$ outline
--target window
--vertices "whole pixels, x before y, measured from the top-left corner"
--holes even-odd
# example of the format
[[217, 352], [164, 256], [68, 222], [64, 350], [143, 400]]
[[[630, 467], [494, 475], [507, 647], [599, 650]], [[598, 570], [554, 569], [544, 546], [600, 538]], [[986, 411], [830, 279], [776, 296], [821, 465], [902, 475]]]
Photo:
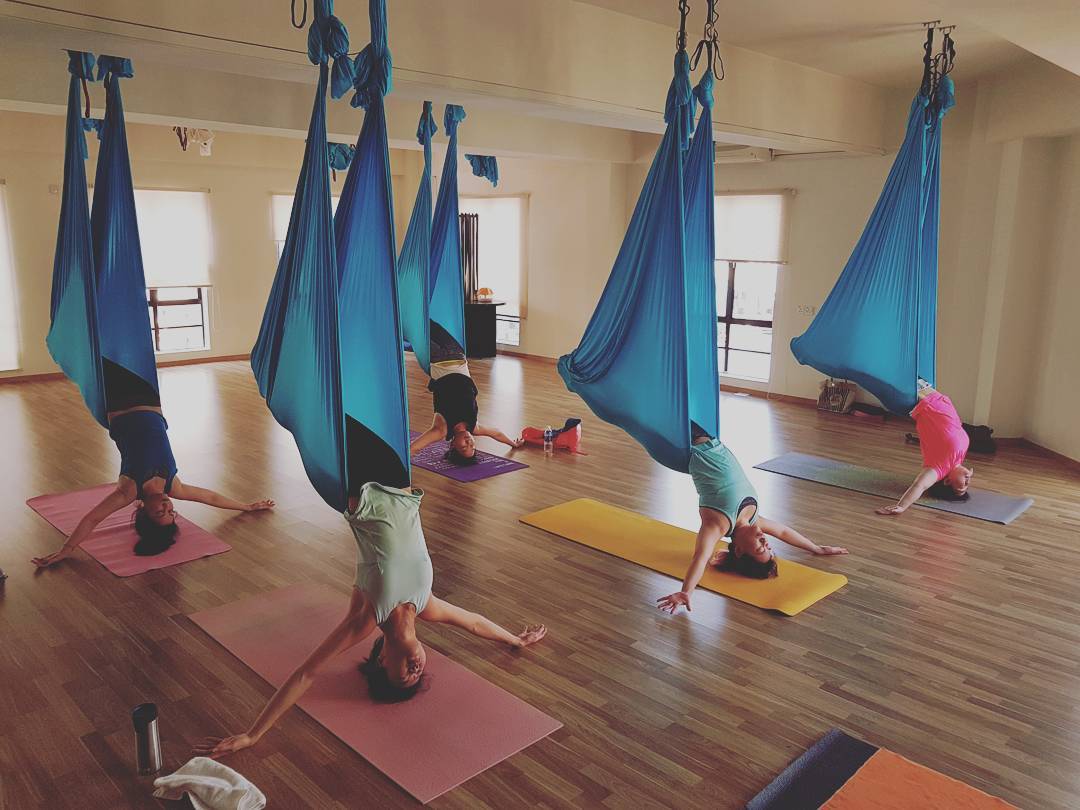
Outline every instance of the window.
[[[294, 195], [290, 194], [285, 195], [275, 194], [271, 198], [271, 205], [273, 236], [277, 251], [277, 256], [280, 261], [283, 250], [293, 205]], [[340, 196], [331, 196], [332, 212], [336, 212]]]
[[719, 368], [722, 374], [759, 381], [769, 381], [772, 349], [774, 303], [779, 269], [784, 262], [784, 193], [719, 194], [715, 200], [716, 272]]
[[503, 345], [516, 346], [520, 344], [520, 321], [526, 314], [527, 294], [525, 250], [525, 228], [527, 209], [527, 198], [521, 196], [460, 198], [459, 209], [462, 214], [475, 214], [477, 218], [477, 288], [491, 288], [496, 301], [506, 302], [496, 310], [496, 342]]
[[0, 371], [16, 369], [19, 363], [19, 341], [17, 317], [17, 307], [15, 299], [14, 266], [9, 236], [9, 227], [6, 206], [6, 187], [0, 180]]
[[208, 311], [208, 287], [157, 287], [147, 289], [147, 300], [155, 351], [162, 353], [205, 350], [209, 348]]
[[208, 192], [199, 191], [137, 190], [134, 194], [147, 288], [147, 299], [155, 351], [161, 353], [205, 350], [210, 348], [208, 308], [211, 254]]

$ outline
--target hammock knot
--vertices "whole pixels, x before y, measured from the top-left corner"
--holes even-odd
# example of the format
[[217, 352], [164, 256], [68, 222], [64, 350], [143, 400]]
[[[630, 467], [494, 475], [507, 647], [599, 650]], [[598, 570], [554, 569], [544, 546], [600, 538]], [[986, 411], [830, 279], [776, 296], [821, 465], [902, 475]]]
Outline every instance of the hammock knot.
[[336, 100], [345, 94], [354, 81], [355, 67], [348, 55], [349, 37], [347, 29], [340, 19], [333, 14], [333, 0], [318, 0], [315, 6], [314, 18], [308, 30], [307, 50], [309, 61], [316, 65], [333, 63], [331, 83], [331, 94]]
[[424, 101], [423, 110], [419, 119], [416, 136], [419, 144], [425, 145], [431, 140], [429, 139], [438, 132], [438, 128], [432, 113], [432, 102]]
[[676, 55], [674, 66], [674, 74], [666, 99], [664, 120], [670, 127], [677, 121], [681, 122], [680, 136], [681, 136], [680, 146], [684, 151], [689, 145], [689, 140], [693, 127], [694, 99], [690, 78], [689, 57], [685, 50], [680, 50]]
[[467, 154], [464, 156], [470, 163], [474, 175], [488, 179], [496, 188], [498, 185], [499, 175], [497, 160], [494, 156]]
[[334, 142], [328, 142], [328, 159], [330, 168], [336, 171], [343, 171], [348, 169], [355, 155], [355, 147], [349, 144]]
[[82, 125], [85, 132], [95, 131], [99, 143], [102, 139], [102, 132], [104, 125], [104, 119], [84, 118], [82, 120]]
[[390, 52], [385, 48], [377, 49], [374, 42], [368, 44], [358, 55], [355, 60], [355, 74], [353, 86], [356, 91], [350, 106], [368, 109], [376, 99], [380, 99], [390, 92], [392, 84], [391, 74], [392, 70], [392, 60]]
[[97, 59], [97, 79], [100, 81], [109, 78], [130, 78], [134, 75], [132, 63], [130, 59], [121, 57], [102, 55]]
[[87, 52], [67, 50], [69, 58], [68, 67], [69, 73], [73, 76], [84, 81], [95, 81], [93, 71], [95, 63], [95, 59], [94, 54]]
[[466, 118], [466, 114], [464, 108], [459, 105], [448, 104], [445, 109], [444, 116], [444, 129], [447, 136], [452, 137], [456, 135], [458, 124]]
[[711, 110], [714, 102], [713, 92], [714, 82], [712, 70], [706, 71], [694, 89], [693, 94], [696, 101]]

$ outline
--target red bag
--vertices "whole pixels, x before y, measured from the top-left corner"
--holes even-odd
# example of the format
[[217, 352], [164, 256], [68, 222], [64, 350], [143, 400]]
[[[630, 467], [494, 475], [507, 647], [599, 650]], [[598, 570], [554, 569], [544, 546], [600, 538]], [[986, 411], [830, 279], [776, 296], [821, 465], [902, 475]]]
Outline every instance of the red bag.
[[[582, 429], [581, 419], [571, 418], [566, 420], [564, 427], [554, 431], [553, 446], [555, 450], [564, 449], [572, 453], [586, 455], [580, 448]], [[522, 432], [521, 437], [527, 445], [543, 447], [544, 443], [544, 430], [533, 427], [525, 427]]]

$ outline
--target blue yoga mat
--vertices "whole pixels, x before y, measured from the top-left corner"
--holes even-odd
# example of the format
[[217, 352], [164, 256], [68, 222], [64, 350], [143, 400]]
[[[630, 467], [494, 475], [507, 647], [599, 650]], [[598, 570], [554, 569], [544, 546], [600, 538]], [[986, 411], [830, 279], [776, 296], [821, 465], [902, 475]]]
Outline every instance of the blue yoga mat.
[[[754, 466], [758, 469], [854, 491], [898, 500], [911, 484], [911, 477], [881, 471], [802, 453], [787, 453]], [[1006, 525], [1014, 521], [1035, 502], [1030, 497], [1014, 497], [984, 490], [971, 489], [968, 501], [948, 501], [925, 497], [918, 500], [915, 505]]]

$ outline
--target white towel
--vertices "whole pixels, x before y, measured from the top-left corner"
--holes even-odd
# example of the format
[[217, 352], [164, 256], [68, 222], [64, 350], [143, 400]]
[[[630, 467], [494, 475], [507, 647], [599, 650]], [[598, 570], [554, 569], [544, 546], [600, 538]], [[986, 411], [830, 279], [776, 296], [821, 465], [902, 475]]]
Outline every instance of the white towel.
[[204, 757], [195, 757], [171, 775], [154, 780], [155, 797], [172, 800], [180, 800], [186, 792], [195, 810], [262, 810], [266, 805], [266, 798], [258, 788], [234, 770], [214, 760]]

